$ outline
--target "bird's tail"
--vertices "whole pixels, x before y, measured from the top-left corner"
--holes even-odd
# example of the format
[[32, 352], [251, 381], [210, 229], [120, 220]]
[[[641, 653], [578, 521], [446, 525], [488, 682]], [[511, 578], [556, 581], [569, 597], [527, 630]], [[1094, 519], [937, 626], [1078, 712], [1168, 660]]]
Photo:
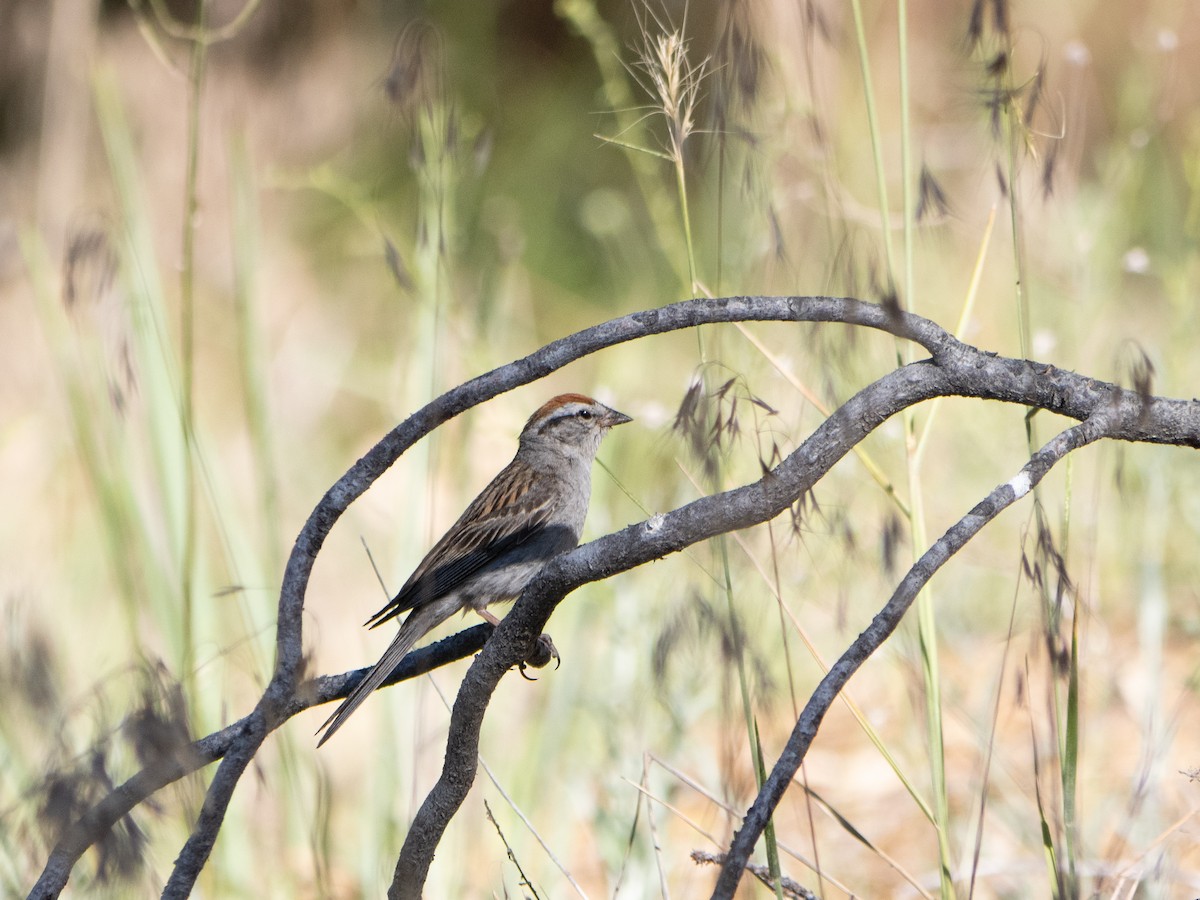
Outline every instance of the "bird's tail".
[[325, 731], [317, 744], [318, 748], [329, 739], [376, 688], [384, 682], [417, 641], [429, 631], [446, 620], [458, 610], [459, 604], [453, 595], [423, 605], [413, 610], [402, 624], [395, 638], [376, 664], [342, 702], [318, 731]]

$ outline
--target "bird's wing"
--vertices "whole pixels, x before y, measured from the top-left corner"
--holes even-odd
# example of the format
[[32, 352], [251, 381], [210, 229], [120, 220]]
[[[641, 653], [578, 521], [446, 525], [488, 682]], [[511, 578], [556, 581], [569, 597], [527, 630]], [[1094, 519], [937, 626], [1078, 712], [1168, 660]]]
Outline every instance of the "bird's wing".
[[547, 477], [531, 478], [525, 465], [514, 460], [491, 482], [425, 557], [393, 600], [368, 620], [367, 625], [372, 628], [406, 611], [449, 594], [460, 587], [488, 564], [536, 537], [547, 527], [553, 507], [554, 488]]

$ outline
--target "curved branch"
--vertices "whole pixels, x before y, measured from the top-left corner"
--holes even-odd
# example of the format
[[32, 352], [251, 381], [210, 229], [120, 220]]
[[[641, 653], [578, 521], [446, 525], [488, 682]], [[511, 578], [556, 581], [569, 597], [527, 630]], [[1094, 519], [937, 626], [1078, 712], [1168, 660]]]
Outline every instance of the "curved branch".
[[[344, 698], [371, 669], [367, 667], [336, 675], [320, 676], [302, 685], [290, 702], [282, 718], [268, 724], [257, 709], [241, 719], [162, 758], [125, 781], [75, 823], [56, 845], [29, 896], [32, 900], [47, 900], [57, 897], [67, 882], [72, 868], [87, 849], [107, 834], [116, 823], [159, 789], [175, 782], [224, 757], [243, 740], [245, 735], [264, 729], [267, 734], [293, 716], [311, 707]], [[482, 623], [409, 653], [385, 681], [385, 686], [413, 678], [478, 652], [494, 629], [490, 624]]]
[[935, 360], [907, 365], [863, 389], [822, 424], [811, 437], [758, 482], [701, 499], [679, 509], [599, 539], [551, 561], [526, 590], [469, 669], [454, 704], [442, 773], [415, 817], [397, 860], [389, 896], [395, 898], [420, 897], [437, 844], [475, 779], [481, 722], [500, 676], [526, 654], [558, 603], [571, 591], [585, 583], [606, 578], [721, 533], [764, 522], [786, 509], [809, 489], [862, 438], [897, 411], [934, 396], [964, 396], [1015, 402], [1094, 422], [1113, 421], [1108, 437], [1200, 447], [1200, 404], [1140, 396], [1113, 385], [1040, 364], [994, 356], [947, 338], [931, 342]]
[[659, 558], [716, 535], [768, 521], [789, 507], [874, 428], [903, 408], [944, 393], [950, 387], [941, 369], [928, 363], [916, 363], [888, 374], [853, 396], [792, 453], [757, 482], [697, 500], [674, 511], [601, 538], [552, 560], [526, 589], [467, 671], [453, 707], [442, 774], [415, 816], [397, 862], [389, 898], [420, 898], [432, 857], [448, 823], [465, 798], [476, 774], [480, 729], [490, 698], [502, 675], [528, 652], [558, 603], [575, 588]]
[[811, 695], [792, 732], [790, 738], [733, 839], [712, 894], [714, 900], [733, 897], [753, 849], [802, 762], [826, 713], [854, 673], [892, 634], [915, 599], [935, 573], [990, 521], [1036, 486], [1056, 463], [1073, 451], [1106, 436], [1113, 417], [1110, 409], [1103, 409], [1084, 422], [1062, 432], [1037, 451], [1014, 478], [996, 487], [989, 495], [935, 541], [906, 574], [887, 603], [826, 674]]
[[190, 894], [195, 882], [208, 859], [218, 834], [233, 793], [241, 777], [271, 730], [259, 715], [251, 717], [227, 755], [223, 758], [216, 774], [207, 791], [201, 811], [193, 830], [176, 860], [174, 868], [162, 894], [163, 900], [185, 900]]
[[539, 379], [576, 360], [617, 344], [699, 325], [748, 321], [836, 322], [869, 327], [915, 341], [938, 359], [965, 347], [936, 324], [918, 316], [849, 298], [745, 296], [741, 297], [689, 300], [617, 318], [558, 340], [521, 359], [495, 369], [450, 390], [409, 417], [376, 444], [331, 487], [311, 513], [295, 543], [286, 566], [278, 610], [277, 668], [269, 690], [289, 694], [302, 660], [302, 612], [305, 593], [314, 560], [330, 530], [351, 503], [364, 493], [406, 450], [439, 425], [488, 399]]
[[[303, 660], [302, 611], [313, 564], [331, 529], [352, 502], [364, 493], [406, 450], [439, 425], [473, 407], [504, 392], [536, 380], [576, 360], [616, 344], [699, 325], [743, 321], [841, 322], [879, 329], [917, 341], [936, 356], [958, 343], [936, 324], [917, 316], [846, 298], [818, 297], [750, 297], [690, 300], [617, 318], [548, 344], [532, 354], [480, 376], [439, 396], [387, 434], [332, 485], [315, 507], [297, 537], [285, 567], [278, 606], [276, 633], [276, 665], [271, 679], [253, 713], [277, 724], [287, 715], [299, 688], [297, 683]], [[31, 896], [54, 897], [61, 891], [79, 857], [125, 813], [148, 795], [114, 793], [82, 818], [56, 846]], [[162, 787], [162, 771], [147, 772], [130, 780]]]
[[[371, 448], [323, 495], [299, 534], [287, 561], [278, 606], [275, 671], [259, 703], [247, 718], [195, 744], [196, 756], [145, 769], [86, 814], [56, 846], [31, 897], [57, 897], [80, 855], [126, 813], [156, 789], [240, 747], [250, 754], [280, 723], [315, 701], [303, 699], [310, 686], [298, 684], [303, 662], [302, 610], [312, 567], [327, 535], [346, 509], [413, 444], [448, 419], [503, 392], [534, 381], [582, 357], [623, 342], [703, 324], [744, 321], [837, 322], [874, 328], [916, 342], [930, 352], [932, 360], [907, 366], [865, 389], [827, 420], [798, 450], [760, 482], [700, 501], [592, 543], [556, 560], [527, 591], [472, 667], [457, 700], [443, 779], [426, 800], [429, 805], [448, 777], [465, 776], [465, 784], [442, 797], [443, 801], [465, 793], [474, 774], [474, 754], [458, 751], [477, 746], [479, 721], [495, 683], [510, 665], [525, 657], [557, 602], [579, 585], [616, 574], [715, 534], [761, 522], [783, 510], [821, 477], [850, 447], [895, 411], [929, 397], [954, 395], [1014, 402], [1084, 420], [1105, 405], [1120, 409], [1120, 426], [1110, 436], [1126, 440], [1200, 446], [1198, 404], [1133, 394], [1118, 387], [1044, 365], [995, 356], [961, 343], [934, 323], [914, 315], [847, 298], [817, 297], [735, 297], [687, 301], [625, 316], [579, 332], [454, 388], [416, 412]], [[243, 767], [230, 762], [213, 781], [196, 834], [196, 848], [210, 846]], [[397, 881], [408, 850], [408, 841], [397, 866]], [[453, 814], [454, 802], [439, 815]], [[353, 675], [343, 675], [341, 691]], [[454, 735], [467, 739], [459, 748]]]

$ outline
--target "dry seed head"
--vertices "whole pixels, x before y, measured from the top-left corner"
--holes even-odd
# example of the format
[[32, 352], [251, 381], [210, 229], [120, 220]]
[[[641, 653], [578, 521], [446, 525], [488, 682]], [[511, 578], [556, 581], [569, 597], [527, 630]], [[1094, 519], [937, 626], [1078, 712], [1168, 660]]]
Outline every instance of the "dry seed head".
[[688, 60], [688, 42], [677, 29], [652, 36], [644, 21], [642, 27], [642, 44], [637, 53], [636, 67], [645, 73], [648, 83], [634, 73], [634, 77], [645, 91], [653, 97], [667, 122], [670, 135], [669, 153], [675, 162], [682, 160], [682, 146], [695, 129], [694, 115], [701, 83], [705, 77], [708, 58], [694, 65]]
[[71, 234], [64, 254], [62, 300], [74, 326], [85, 340], [95, 340], [99, 353], [97, 360], [104, 368], [110, 399], [117, 414], [124, 413], [127, 399], [136, 391], [136, 378], [130, 340], [130, 325], [125, 296], [116, 278], [119, 268], [119, 257], [106, 229], [99, 226], [83, 226]]
[[916, 212], [916, 221], [921, 222], [931, 219], [938, 221], [947, 217], [950, 212], [949, 202], [944, 191], [929, 169], [927, 165], [923, 165], [920, 172], [918, 194], [918, 202]]
[[412, 115], [418, 110], [426, 108], [442, 94], [442, 72], [444, 52], [440, 32], [428, 22], [418, 20], [407, 25], [397, 39], [390, 68], [384, 82], [385, 93], [396, 108], [406, 115]]

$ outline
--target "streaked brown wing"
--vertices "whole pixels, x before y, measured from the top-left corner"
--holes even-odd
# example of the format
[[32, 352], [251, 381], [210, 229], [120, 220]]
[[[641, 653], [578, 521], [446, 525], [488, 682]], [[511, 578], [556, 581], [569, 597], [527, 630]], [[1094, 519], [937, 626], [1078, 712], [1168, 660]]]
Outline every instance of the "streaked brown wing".
[[537, 537], [546, 528], [551, 511], [552, 486], [548, 478], [531, 479], [527, 468], [514, 460], [488, 485], [426, 556], [393, 600], [368, 620], [367, 625], [372, 628], [408, 610], [446, 595], [457, 589], [488, 564]]

